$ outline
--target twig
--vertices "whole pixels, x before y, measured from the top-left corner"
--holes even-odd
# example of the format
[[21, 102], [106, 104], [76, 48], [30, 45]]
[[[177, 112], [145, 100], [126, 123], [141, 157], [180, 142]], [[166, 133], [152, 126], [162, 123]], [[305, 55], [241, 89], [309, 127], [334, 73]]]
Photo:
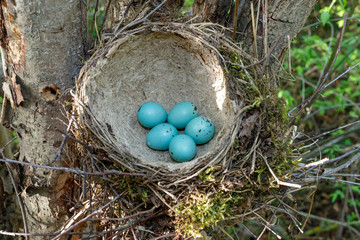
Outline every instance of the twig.
[[103, 32], [103, 28], [108, 15], [108, 14], [112, 0], [108, 0], [108, 3], [105, 10], [103, 21], [100, 27], [100, 28], [99, 32], [101, 33]]
[[[17, 185], [15, 181], [13, 173], [9, 163], [5, 163], [6, 166], [9, 173], [10, 178], [14, 189], [15, 191], [16, 196], [20, 207], [22, 217], [24, 226], [24, 231], [25, 233], [29, 233], [25, 208], [24, 206], [18, 190]], [[29, 238], [26, 234], [24, 238], [28, 240]]]
[[4, 95], [2, 104], [1, 113], [0, 120], [0, 124], [4, 124], [5, 123], [5, 119], [7, 104], [7, 98], [5, 92]]
[[88, 48], [91, 49], [92, 41], [92, 36], [93, 32], [96, 19], [96, 16], [98, 9], [99, 0], [97, 0], [96, 3], [94, 12], [93, 19], [90, 32], [89, 37], [89, 43]]
[[322, 78], [325, 72], [326, 68], [327, 64], [328, 66], [329, 56], [331, 51], [332, 41], [333, 43], [334, 28], [333, 24], [330, 22], [329, 21], [330, 28], [331, 26], [331, 31], [330, 40], [328, 46], [327, 54], [326, 56], [326, 60], [324, 64], [323, 68], [319, 77], [317, 85], [319, 85]]
[[107, 170], [103, 172], [86, 172], [79, 169], [75, 169], [63, 167], [57, 167], [40, 165], [24, 162], [19, 161], [5, 158], [6, 159], [0, 159], [0, 162], [16, 163], [17, 164], [30, 166], [38, 168], [41, 168], [55, 170], [63, 171], [81, 175], [99, 176], [108, 175], [119, 175], [136, 176], [143, 177], [148, 176], [144, 174], [123, 172], [116, 170]]
[[4, 156], [4, 152], [3, 152], [6, 148], [6, 147], [12, 143], [15, 139], [17, 139], [16, 135], [15, 137], [14, 137], [10, 140], [3, 146], [1, 151], [2, 151], [3, 156]]
[[93, 148], [87, 144], [83, 142], [81, 142], [81, 141], [66, 133], [58, 129], [55, 130], [57, 131], [67, 136], [67, 137], [80, 144], [84, 147], [91, 152], [94, 152], [94, 148]]
[[235, 43], [236, 38], [237, 22], [238, 14], [238, 10], [239, 0], [235, 0], [235, 4], [234, 2], [235, 6], [234, 13], [232, 14], [234, 14], [233, 18], [234, 16], [233, 23], [233, 31], [232, 38]]
[[330, 130], [315, 136], [308, 139], [303, 140], [298, 142], [291, 145], [291, 147], [296, 146], [300, 144], [304, 143], [308, 141], [311, 141], [318, 138], [322, 137], [331, 133], [334, 132], [338, 131], [338, 130], [346, 128], [353, 125], [360, 124], [360, 120], [353, 122], [337, 128]]
[[305, 108], [320, 91], [325, 83], [334, 65], [338, 55], [341, 49], [341, 46], [345, 30], [347, 17], [347, 14], [344, 14], [344, 21], [342, 30], [339, 42], [335, 56], [331, 65], [326, 75], [324, 76], [322, 81], [311, 96], [303, 102], [291, 110], [288, 114], [288, 116], [295, 110], [301, 107], [299, 111], [291, 118], [290, 123], [292, 123], [295, 119]]
[[[28, 225], [27, 220], [25, 208], [22, 201], [14, 176], [10, 165], [8, 162], [5, 162], [5, 164], [7, 168], [11, 182], [13, 186], [20, 208], [23, 221], [24, 229], [25, 234], [29, 233]], [[3, 148], [1, 148], [1, 154], [3, 158], [6, 158], [5, 153], [5, 147], [9, 145], [11, 143], [17, 138], [15, 137], [8, 142], [7, 142]], [[25, 236], [25, 239], [27, 240], [30, 238], [27, 236]]]
[[[345, 198], [343, 200], [343, 206], [341, 210], [340, 216], [339, 217], [339, 221], [344, 222], [345, 218], [345, 215], [348, 209], [347, 209], [349, 197], [349, 190], [350, 186], [348, 184], [346, 188]], [[341, 225], [337, 228], [336, 235], [336, 239], [341, 239], [343, 234], [344, 228], [345, 227]]]
[[353, 66], [348, 68], [348, 69], [333, 80], [327, 84], [323, 86], [320, 90], [323, 90], [324, 89], [333, 83], [346, 74], [350, 71], [352, 70], [359, 65], [360, 65], [360, 62], [357, 63], [357, 64]]
[[280, 34], [271, 48], [269, 52], [266, 56], [265, 62], [263, 66], [262, 70], [259, 76], [259, 79], [262, 79], [263, 76], [265, 71], [266, 67], [268, 64], [270, 60], [272, 52], [274, 51], [280, 40], [282, 36], [282, 34]]
[[162, 196], [150, 186], [148, 184], [148, 186], [154, 193], [158, 198], [160, 200], [170, 209], [177, 215], [181, 217], [185, 217], [178, 212], [164, 200]]
[[152, 213], [156, 208], [155, 206], [151, 208], [151, 209], [143, 211], [140, 211], [132, 215], [123, 217], [124, 218], [105, 218], [93, 219], [93, 221], [95, 220], [100, 221], [104, 220], [111, 221], [120, 221], [118, 222], [123, 221], [129, 219], [134, 218], [140, 215], [144, 215], [150, 213]]
[[[14, 236], [22, 236], [26, 237], [33, 236], [46, 237], [53, 236], [56, 234], [48, 234], [32, 233], [24, 233], [12, 232], [8, 232], [6, 231], [0, 230], [0, 235], [12, 236], [16, 237]], [[78, 233], [78, 235], [82, 235], [82, 233]]]
[[258, 59], [257, 44], [257, 37], [256, 26], [254, 12], [254, 5], [253, 1], [250, 1], [251, 12], [252, 26], [252, 27], [254, 42], [253, 46], [254, 56], [257, 60]]
[[[296, 211], [296, 213], [305, 217], [309, 216], [309, 218], [315, 219], [321, 221], [328, 222], [344, 226], [345, 227], [346, 227], [360, 237], [360, 232], [356, 229], [347, 223], [341, 222], [339, 221], [326, 218], [315, 215], [312, 214], [308, 215], [309, 214], [301, 211]], [[270, 207], [277, 210], [277, 211], [281, 212], [285, 212], [286, 211], [282, 209], [271, 205], [267, 205]]]
[[[301, 170], [299, 169], [307, 168], [311, 167], [312, 168], [308, 170], [310, 170], [314, 169], [314, 167], [323, 165], [328, 164], [334, 162], [336, 162], [352, 154], [360, 150], [360, 147], [358, 147], [338, 157], [331, 159], [325, 158], [319, 161], [313, 162], [299, 167], [295, 169], [297, 170]], [[302, 173], [299, 177], [303, 175]]]
[[301, 188], [301, 185], [297, 184], [289, 183], [281, 181], [277, 178], [275, 174], [271, 168], [268, 162], [267, 161], [266, 157], [264, 156], [259, 152], [257, 153], [262, 157], [270, 172], [278, 184], [281, 185], [289, 187], [297, 188]]
[[82, 219], [71, 227], [59, 234], [50, 240], [56, 240], [60, 238], [66, 234], [67, 233], [74, 229], [78, 226], [86, 221], [90, 218], [100, 213], [112, 203], [114, 202], [124, 194], [128, 191], [125, 191], [119, 195], [109, 202], [100, 208], [96, 211], [95, 211], [84, 218]]
[[[294, 218], [287, 208], [288, 206], [290, 209], [294, 209], [289, 206], [281, 199], [277, 196], [275, 195], [277, 194], [272, 193], [272, 194], [279, 202], [280, 203], [283, 205], [285, 211], [289, 216], [292, 220], [295, 225], [302, 234], [303, 232], [303, 230], [298, 226], [301, 225], [300, 221], [299, 221], [295, 218]], [[269, 191], [270, 193], [270, 190]]]
[[[321, 154], [321, 151], [337, 143], [342, 141], [348, 137], [348, 136], [353, 134], [360, 130], [360, 125], [356, 125], [349, 128], [343, 133], [342, 134], [337, 136], [333, 136], [325, 140], [321, 141], [318, 145], [318, 148], [315, 152], [314, 150], [308, 153], [305, 154], [307, 155], [302, 156], [303, 160], [309, 159], [310, 158], [316, 155], [316, 153], [320, 153]], [[320, 159], [322, 159], [322, 157], [320, 156]]]
[[291, 42], [290, 37], [291, 36], [287, 35], [288, 45], [288, 65], [289, 75], [292, 75], [291, 68]]
[[257, 240], [261, 239], [262, 235], [264, 234], [264, 230], [267, 229], [275, 235], [278, 239], [282, 239], [281, 236], [280, 236], [269, 227], [270, 225], [272, 225], [257, 213], [255, 212], [253, 213], [263, 221], [267, 224], [266, 225], [262, 223], [264, 226], [264, 228], [260, 235], [258, 236]]
[[356, 215], [359, 222], [360, 222], [360, 216], [357, 206], [354, 196], [352, 188], [350, 186], [349, 190], [350, 196], [353, 202], [354, 211]]
[[[6, 51], [0, 44], [0, 46], [1, 58], [2, 62], [2, 66], [4, 77], [7, 77], [8, 75], [8, 66], [6, 56], [7, 56]], [[3, 124], [5, 121], [6, 110], [7, 104], [7, 98], [5, 92], [4, 95], [1, 112], [0, 120], [0, 124]]]
[[69, 122], [68, 126], [66, 130], [66, 133], [63, 139], [60, 147], [53, 160], [52, 161], [53, 164], [57, 159], [61, 160], [61, 155], [62, 149], [63, 149], [71, 127], [73, 120], [73, 118], [71, 118], [71, 120]]
[[318, 181], [319, 179], [330, 180], [330, 181], [344, 183], [353, 185], [360, 186], [360, 183], [356, 182], [354, 182], [346, 180], [339, 179], [339, 177], [333, 177], [333, 175], [329, 176], [320, 176], [305, 178], [302, 179], [302, 182], [309, 182]]
[[129, 24], [123, 27], [116, 35], [117, 36], [125, 30], [129, 28], [142, 23], [148, 20], [149, 17], [161, 7], [168, 1], [166, 0], [163, 1], [155, 8], [148, 14], [143, 18], [136, 21], [132, 22]]
[[[265, 57], [268, 53], [268, 36], [267, 13], [267, 0], [262, 0], [262, 11], [263, 29], [263, 41], [264, 55]], [[261, 79], [260, 77], [259, 79]]]
[[[311, 212], [313, 208], [313, 206], [316, 190], [317, 192], [317, 186], [312, 193], [312, 194], [309, 210], [304, 223], [301, 229], [302, 229], [303, 232], [309, 219], [311, 215]], [[297, 240], [300, 234], [299, 232], [297, 236], [296, 235], [296, 240]], [[298, 214], [298, 211], [297, 212]]]
[[345, 163], [336, 168], [331, 169], [327, 170], [326, 168], [325, 172], [320, 176], [328, 176], [345, 168], [348, 168], [351, 164], [359, 159], [360, 159], [360, 152], [358, 153]]
[[235, 240], [230, 234], [225, 231], [222, 227], [218, 226], [219, 229], [231, 240]]

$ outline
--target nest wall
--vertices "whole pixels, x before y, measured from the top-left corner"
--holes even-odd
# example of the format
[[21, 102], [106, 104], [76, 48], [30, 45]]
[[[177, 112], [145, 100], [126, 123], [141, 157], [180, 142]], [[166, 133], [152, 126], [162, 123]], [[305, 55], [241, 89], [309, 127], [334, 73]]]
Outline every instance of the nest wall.
[[[77, 94], [81, 104], [80, 114], [85, 124], [98, 136], [102, 143], [113, 151], [115, 155], [135, 165], [143, 165], [163, 171], [189, 172], [197, 166], [203, 166], [209, 163], [214, 164], [221, 160], [220, 156], [225, 154], [224, 149], [231, 141], [234, 125], [236, 105], [229, 97], [227, 91], [227, 84], [223, 69], [216, 52], [204, 43], [195, 35], [185, 31], [181, 28], [173, 29], [153, 28], [136, 34], [125, 34], [111, 41], [104, 47], [94, 54], [80, 75]], [[149, 101], [158, 102], [168, 111], [177, 103], [183, 101], [192, 101], [199, 107], [199, 115], [206, 116], [213, 120], [216, 128], [214, 138], [208, 143], [197, 148], [197, 155], [193, 161], [182, 163], [176, 163], [170, 157], [167, 151], [156, 151], [146, 147], [146, 135], [148, 131], [137, 122], [137, 111], [142, 104]]]
[[[240, 221], [253, 216], [252, 209], [257, 208], [261, 199], [267, 199], [269, 187], [276, 188], [276, 192], [280, 192], [269, 171], [265, 170], [271, 166], [281, 180], [293, 166], [287, 159], [286, 125], [287, 121], [282, 109], [282, 104], [275, 97], [272, 82], [265, 78], [260, 80], [256, 78], [263, 69], [237, 45], [227, 38], [222, 27], [210, 24], [146, 23], [129, 31], [113, 33], [114, 37], [95, 52], [80, 72], [75, 97], [75, 107], [79, 114], [79, 120], [88, 132], [91, 144], [97, 150], [102, 149], [112, 162], [108, 167], [122, 170], [128, 173], [140, 173], [130, 176], [114, 176], [105, 180], [119, 192], [125, 192], [127, 201], [132, 203], [128, 210], [131, 211], [135, 205], [139, 212], [152, 212], [156, 209], [166, 212], [167, 225], [178, 230], [186, 235], [198, 235], [201, 230], [207, 227], [217, 225], [221, 220]], [[207, 144], [199, 147], [196, 158], [188, 163], [174, 163], [167, 152], [153, 151], [146, 146], [146, 130], [137, 122], [137, 111], [142, 104], [149, 101], [154, 101], [163, 105], [168, 112], [176, 103], [183, 101], [193, 101], [198, 107], [201, 115], [209, 116], [214, 122], [216, 129], [214, 138]], [[243, 61], [251, 67], [248, 71]], [[277, 77], [268, 72], [267, 77]], [[97, 160], [105, 159], [101, 155]]]

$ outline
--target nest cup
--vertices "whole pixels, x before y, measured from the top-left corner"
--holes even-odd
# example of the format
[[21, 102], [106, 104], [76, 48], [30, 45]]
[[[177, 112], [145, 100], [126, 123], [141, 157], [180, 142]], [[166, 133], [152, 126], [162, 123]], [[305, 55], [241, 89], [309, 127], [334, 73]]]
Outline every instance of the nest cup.
[[[232, 138], [234, 119], [234, 105], [227, 92], [227, 85], [222, 66], [215, 51], [201, 38], [190, 32], [185, 31], [181, 28], [149, 28], [134, 34], [124, 34], [111, 40], [103, 47], [96, 52], [83, 68], [80, 74], [77, 89], [78, 108], [81, 120], [98, 138], [102, 147], [129, 165], [138, 167], [155, 168], [163, 172], [187, 172], [199, 166], [218, 164]], [[181, 163], [174, 162], [167, 151], [155, 151], [146, 146], [146, 135], [149, 131], [140, 125], [137, 119], [137, 111], [142, 104], [150, 101], [160, 103], [168, 112], [176, 104], [182, 101], [190, 101], [196, 104], [199, 109], [199, 115], [209, 117], [215, 124], [215, 135], [209, 143], [197, 147], [197, 154], [192, 161]]]

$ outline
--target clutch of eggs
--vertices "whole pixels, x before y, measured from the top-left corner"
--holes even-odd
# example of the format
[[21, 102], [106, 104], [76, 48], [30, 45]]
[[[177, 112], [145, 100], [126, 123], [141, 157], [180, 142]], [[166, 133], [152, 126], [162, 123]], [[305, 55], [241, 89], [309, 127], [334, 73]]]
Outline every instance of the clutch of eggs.
[[[197, 107], [193, 102], [185, 101], [177, 104], [170, 110], [168, 115], [163, 105], [153, 102], [147, 102], [140, 107], [137, 115], [139, 123], [144, 127], [150, 129], [146, 137], [146, 142], [147, 146], [154, 150], [168, 150], [172, 159], [179, 162], [185, 162], [194, 158], [196, 154], [196, 145], [204, 144], [211, 140], [215, 131], [214, 123], [208, 118], [203, 116], [198, 117], [199, 111]], [[177, 131], [185, 129], [185, 134], [179, 134]]]

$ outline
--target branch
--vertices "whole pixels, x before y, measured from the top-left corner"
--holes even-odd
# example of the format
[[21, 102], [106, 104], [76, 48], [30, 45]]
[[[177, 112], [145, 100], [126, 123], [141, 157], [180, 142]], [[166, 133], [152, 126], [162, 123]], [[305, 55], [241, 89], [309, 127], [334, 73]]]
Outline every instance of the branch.
[[325, 172], [320, 176], [328, 176], [345, 168], [347, 168], [354, 162], [360, 159], [360, 152], [358, 153], [345, 163], [336, 168], [331, 169], [329, 170], [325, 170]]
[[99, 176], [108, 175], [119, 175], [134, 176], [143, 177], [148, 176], [144, 174], [123, 172], [116, 170], [107, 170], [103, 172], [89, 172], [83, 171], [79, 169], [75, 169], [63, 167], [57, 167], [40, 165], [24, 162], [19, 161], [5, 158], [6, 159], [0, 159], [0, 162], [14, 163], [33, 167], [40, 168], [69, 172], [76, 174], [83, 175]]
[[315, 136], [308, 139], [303, 140], [298, 142], [291, 145], [290, 145], [291, 147], [296, 146], [300, 144], [304, 143], [308, 141], [311, 141], [318, 138], [322, 137], [331, 133], [345, 128], [353, 125], [360, 124], [360, 120], [353, 122], [337, 128], [332, 130], [330, 130], [328, 131]]
[[86, 217], [82, 219], [78, 222], [68, 229], [59, 234], [50, 240], [56, 240], [63, 236], [67, 233], [74, 229], [78, 226], [84, 222], [88, 221], [86, 220], [100, 213], [112, 203], [116, 201], [119, 198], [125, 193], [128, 191], [124, 191], [123, 193], [119, 195], [109, 202], [100, 208], [96, 211], [93, 212]]
[[338, 55], [340, 53], [341, 47], [342, 42], [345, 30], [347, 18], [347, 14], [344, 14], [344, 22], [340, 38], [336, 53], [332, 63], [328, 71], [325, 76], [324, 76], [322, 81], [315, 91], [310, 97], [300, 104], [291, 110], [288, 114], [289, 115], [295, 110], [301, 107], [299, 111], [291, 118], [290, 123], [292, 123], [295, 119], [305, 108], [312, 100], [321, 90], [327, 79], [334, 65]]

